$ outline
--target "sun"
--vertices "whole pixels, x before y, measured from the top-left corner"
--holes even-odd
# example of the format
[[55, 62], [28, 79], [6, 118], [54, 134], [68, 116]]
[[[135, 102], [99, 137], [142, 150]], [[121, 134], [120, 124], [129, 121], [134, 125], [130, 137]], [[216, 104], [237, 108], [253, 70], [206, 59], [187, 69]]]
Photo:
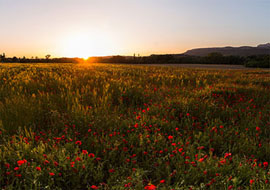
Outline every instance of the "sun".
[[111, 48], [111, 46], [110, 41], [106, 35], [103, 35], [95, 33], [76, 33], [78, 34], [73, 34], [65, 37], [64, 41], [63, 39], [62, 55], [68, 57], [78, 57], [86, 59], [92, 56], [97, 56], [106, 55], [110, 54]]
[[91, 40], [88, 36], [84, 35], [77, 35], [67, 38], [63, 48], [64, 51], [63, 54], [68, 57], [78, 57], [86, 59], [93, 53], [94, 47], [93, 40]]

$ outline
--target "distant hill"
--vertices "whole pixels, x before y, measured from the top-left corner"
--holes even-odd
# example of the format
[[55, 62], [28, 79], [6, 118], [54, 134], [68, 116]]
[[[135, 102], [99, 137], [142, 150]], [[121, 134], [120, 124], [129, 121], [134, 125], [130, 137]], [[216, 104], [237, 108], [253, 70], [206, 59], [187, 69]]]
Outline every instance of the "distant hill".
[[220, 53], [225, 56], [242, 56], [261, 55], [270, 55], [270, 43], [266, 43], [268, 44], [263, 44], [259, 45], [256, 47], [247, 46], [237, 47], [223, 47], [205, 48], [198, 48], [189, 50], [184, 53], [185, 55], [200, 56], [206, 56], [212, 53], [217, 52], [215, 53]]

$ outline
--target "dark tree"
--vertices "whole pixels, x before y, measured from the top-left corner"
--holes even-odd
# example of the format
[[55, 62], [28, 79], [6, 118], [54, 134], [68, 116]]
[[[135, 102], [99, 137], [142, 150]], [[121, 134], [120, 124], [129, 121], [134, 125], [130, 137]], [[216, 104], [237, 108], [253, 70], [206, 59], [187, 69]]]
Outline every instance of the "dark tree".
[[51, 56], [50, 54], [49, 54], [44, 57], [48, 60]]

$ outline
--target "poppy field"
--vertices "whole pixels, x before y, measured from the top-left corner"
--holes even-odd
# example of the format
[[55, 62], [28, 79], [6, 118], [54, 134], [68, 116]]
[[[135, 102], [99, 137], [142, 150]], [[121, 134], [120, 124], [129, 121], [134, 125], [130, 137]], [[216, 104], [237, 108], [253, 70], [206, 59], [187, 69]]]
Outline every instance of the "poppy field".
[[0, 189], [60, 189], [141, 190], [224, 189], [270, 189], [270, 72], [266, 70], [205, 70], [174, 67], [106, 64], [0, 64]]

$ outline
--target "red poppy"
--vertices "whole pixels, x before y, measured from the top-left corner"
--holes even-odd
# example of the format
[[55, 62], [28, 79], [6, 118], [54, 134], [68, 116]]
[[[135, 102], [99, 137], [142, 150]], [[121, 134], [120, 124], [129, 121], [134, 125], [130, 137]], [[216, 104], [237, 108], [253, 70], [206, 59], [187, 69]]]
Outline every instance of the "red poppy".
[[111, 173], [114, 173], [116, 171], [113, 169], [109, 169], [110, 174]]
[[148, 185], [144, 187], [144, 189], [149, 190], [155, 190], [156, 188], [156, 186], [152, 184], [150, 185]]
[[88, 151], [86, 150], [82, 150], [83, 155], [84, 154], [88, 154]]
[[91, 188], [94, 189], [98, 189], [98, 187], [94, 185], [92, 185]]
[[204, 158], [201, 158], [197, 161], [202, 162], [204, 161]]
[[96, 156], [92, 153], [90, 153], [89, 152], [88, 157], [92, 158]]
[[160, 183], [165, 183], [165, 180], [160, 180]]
[[24, 159], [22, 160], [17, 161], [17, 164], [20, 166], [25, 163], [26, 163], [28, 162]]
[[169, 141], [171, 139], [173, 139], [173, 136], [168, 136]]

